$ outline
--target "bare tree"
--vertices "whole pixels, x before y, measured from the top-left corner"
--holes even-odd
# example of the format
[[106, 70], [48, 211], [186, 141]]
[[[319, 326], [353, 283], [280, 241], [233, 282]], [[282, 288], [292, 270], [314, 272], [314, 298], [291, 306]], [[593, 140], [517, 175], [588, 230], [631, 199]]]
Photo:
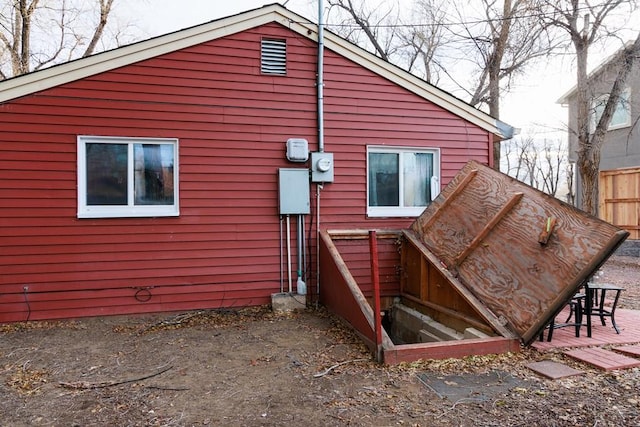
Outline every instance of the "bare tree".
[[592, 132], [590, 127], [591, 115], [591, 98], [588, 90], [589, 82], [587, 71], [589, 49], [604, 38], [615, 36], [615, 32], [608, 29], [605, 24], [612, 13], [624, 6], [632, 8], [638, 3], [634, 0], [603, 0], [595, 3], [576, 0], [542, 0], [541, 16], [549, 24], [563, 31], [568, 35], [576, 55], [577, 128], [572, 130], [576, 135], [578, 143], [576, 164], [581, 181], [581, 208], [596, 216], [598, 203], [598, 176], [602, 145], [616, 106], [624, 88], [625, 82], [636, 58], [640, 53], [640, 32], [634, 43], [621, 50], [617, 63], [618, 71], [601, 115]]
[[501, 159], [503, 163], [501, 167], [501, 171], [519, 180], [524, 182], [527, 175], [525, 169], [524, 171], [525, 162], [524, 158], [529, 151], [529, 147], [533, 142], [533, 137], [517, 137], [506, 142], [502, 147]]
[[114, 0], [97, 0], [99, 4], [100, 8], [99, 18], [91, 39], [84, 52], [83, 57], [90, 55], [94, 52], [99, 40], [101, 38], [107, 23], [108, 18], [111, 11]]
[[533, 187], [538, 188], [539, 178], [537, 172], [537, 166], [539, 161], [538, 156], [538, 150], [535, 144], [535, 136], [529, 135], [521, 138], [513, 138], [505, 143], [505, 161], [507, 165], [505, 172], [509, 175]]
[[563, 171], [566, 171], [567, 157], [567, 149], [566, 144], [561, 141], [554, 143], [548, 139], [544, 139], [542, 151], [541, 152], [543, 156], [538, 166], [538, 173], [542, 182], [541, 190], [553, 196], [557, 196], [560, 181]]
[[[457, 13], [460, 23], [451, 27], [463, 43], [462, 50], [466, 57], [474, 61], [475, 73], [477, 77], [472, 89], [468, 91], [470, 98], [469, 103], [474, 106], [487, 105], [491, 116], [500, 118], [500, 101], [503, 89], [508, 91], [515, 76], [522, 74], [529, 63], [536, 59], [547, 55], [554, 48], [554, 44], [535, 13], [535, 0], [479, 0], [482, 7], [481, 14], [476, 16], [470, 13], [465, 5], [457, 4]], [[500, 141], [494, 141], [494, 169], [500, 169]]]
[[546, 138], [537, 139], [534, 133], [525, 137], [517, 137], [505, 142], [503, 149], [503, 170], [509, 175], [542, 191], [555, 197], [558, 192], [562, 178], [566, 175], [567, 155], [566, 144], [561, 140], [554, 141]]
[[[75, 58], [89, 56], [95, 52], [104, 36], [113, 10], [114, 0], [95, 0], [88, 2], [73, 0], [14, 0], [0, 2], [0, 58], [9, 66], [0, 68], [0, 80], [37, 70], [54, 64], [68, 61]], [[109, 37], [119, 43], [124, 41], [119, 29]]]
[[444, 71], [438, 56], [439, 51], [447, 45], [449, 41], [445, 36], [445, 28], [443, 24], [446, 20], [447, 14], [447, 4], [439, 0], [418, 0], [413, 4], [412, 16], [414, 20], [414, 24], [409, 24], [399, 33], [399, 37], [402, 41], [400, 48], [401, 53], [405, 56], [408, 71], [423, 77], [429, 83], [436, 84], [439, 79], [439, 72]]
[[[524, 70], [532, 60], [548, 54], [553, 46], [535, 12], [535, 0], [480, 0], [475, 3], [481, 5], [481, 10], [471, 11], [468, 2], [449, 3], [432, 0], [415, 0], [411, 16], [404, 19], [412, 23], [404, 23], [399, 16], [397, 7], [377, 8], [369, 2], [367, 7], [364, 1], [350, 0], [328, 0], [332, 8], [343, 13], [332, 28], [356, 43], [360, 42], [358, 35], [365, 34], [367, 43], [377, 55], [386, 60], [395, 62], [412, 72], [423, 75], [427, 81], [433, 82], [443, 75], [453, 84], [468, 94], [470, 104], [477, 107], [487, 106], [492, 117], [500, 118], [500, 98], [503, 90], [508, 90], [513, 78]], [[494, 166], [497, 170], [500, 165], [500, 141], [495, 141], [494, 146]], [[476, 75], [475, 82], [469, 82], [466, 78], [469, 74]], [[457, 70], [448, 70], [448, 65]]]
[[[397, 31], [399, 27], [399, 5], [389, 2], [379, 5], [368, 3], [362, 0], [328, 0], [329, 8], [327, 19], [330, 29], [355, 44], [362, 46], [366, 44], [370, 45], [374, 53], [386, 61], [391, 62], [391, 58], [398, 48], [397, 37]], [[360, 37], [364, 34], [365, 40]]]

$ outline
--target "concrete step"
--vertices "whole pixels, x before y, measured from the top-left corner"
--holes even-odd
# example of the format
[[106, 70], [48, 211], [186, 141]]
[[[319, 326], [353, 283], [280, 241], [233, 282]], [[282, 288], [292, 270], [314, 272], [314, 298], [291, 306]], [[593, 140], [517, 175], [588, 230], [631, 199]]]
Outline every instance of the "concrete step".
[[403, 343], [453, 341], [460, 340], [464, 338], [463, 334], [450, 327], [446, 326], [419, 312], [401, 304], [393, 306], [391, 333], [395, 342]]
[[541, 375], [553, 380], [584, 374], [584, 372], [570, 367], [561, 363], [548, 360], [545, 361], [533, 362], [526, 365], [526, 367]]
[[469, 327], [464, 330], [463, 337], [465, 339], [487, 338], [490, 336], [487, 334], [475, 328]]
[[463, 335], [455, 330], [449, 327], [434, 320], [430, 320], [423, 323], [423, 330], [427, 331], [434, 335], [438, 337], [443, 341], [452, 341], [459, 340], [463, 339]]
[[442, 340], [441, 338], [433, 334], [428, 331], [423, 329], [419, 331], [419, 339], [420, 343], [437, 342], [441, 342]]

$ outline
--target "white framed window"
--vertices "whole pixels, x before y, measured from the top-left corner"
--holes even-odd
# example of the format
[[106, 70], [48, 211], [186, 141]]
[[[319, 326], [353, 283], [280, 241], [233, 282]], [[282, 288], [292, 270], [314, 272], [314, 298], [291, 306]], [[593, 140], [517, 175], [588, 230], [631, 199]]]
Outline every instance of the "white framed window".
[[[609, 125], [608, 130], [613, 130], [631, 126], [630, 90], [627, 88], [621, 92], [620, 96], [616, 105]], [[590, 128], [593, 133], [601, 117], [608, 99], [610, 95], [606, 94], [593, 100]]]
[[78, 218], [179, 216], [178, 193], [178, 140], [169, 138], [138, 138], [91, 136], [78, 136], [77, 142], [78, 180]]
[[367, 215], [371, 217], [418, 217], [428, 205], [439, 193], [440, 189], [440, 149], [403, 147], [367, 146]]

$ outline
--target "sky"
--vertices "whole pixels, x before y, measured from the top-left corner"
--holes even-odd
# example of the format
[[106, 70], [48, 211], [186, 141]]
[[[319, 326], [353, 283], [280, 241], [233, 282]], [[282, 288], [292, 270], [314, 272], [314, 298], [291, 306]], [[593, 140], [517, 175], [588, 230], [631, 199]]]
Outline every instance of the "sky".
[[313, 5], [310, 0], [257, 0], [181, 0], [126, 0], [126, 6], [120, 4], [120, 8], [126, 7], [138, 16], [137, 25], [148, 32], [152, 36], [158, 35], [228, 16], [275, 3], [286, 4], [286, 8], [309, 18], [315, 18], [317, 14], [317, 4]]
[[[571, 56], [557, 58], [551, 63], [540, 64], [518, 80], [512, 90], [501, 101], [501, 120], [521, 130], [523, 134], [535, 133], [552, 139], [566, 136], [566, 131], [562, 131], [567, 118], [567, 109], [556, 103], [558, 99], [573, 87], [575, 80]], [[276, 0], [235, 0], [231, 1], [215, 0], [128, 0], [125, 4], [127, 16], [137, 16], [136, 25], [149, 37], [167, 33], [276, 2]], [[313, 20], [317, 19], [318, 2], [313, 0], [280, 0], [280, 4], [286, 3], [287, 8], [303, 16]], [[606, 57], [605, 52], [592, 52], [592, 57]], [[640, 18], [636, 26], [640, 28]]]

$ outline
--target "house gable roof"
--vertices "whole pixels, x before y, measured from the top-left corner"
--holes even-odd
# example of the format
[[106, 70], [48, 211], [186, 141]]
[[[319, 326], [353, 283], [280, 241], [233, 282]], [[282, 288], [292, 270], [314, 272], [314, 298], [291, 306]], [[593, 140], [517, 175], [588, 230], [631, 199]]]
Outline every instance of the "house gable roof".
[[[118, 48], [16, 77], [0, 82], [0, 103], [4, 102], [144, 60], [220, 38], [273, 22], [279, 23], [300, 35], [317, 42], [317, 25], [278, 4], [273, 4], [255, 9]], [[323, 40], [325, 47], [384, 77], [400, 86], [482, 128], [503, 139], [511, 138], [513, 132], [513, 128], [464, 102], [450, 94], [387, 62], [338, 36], [330, 32], [325, 32]]]

